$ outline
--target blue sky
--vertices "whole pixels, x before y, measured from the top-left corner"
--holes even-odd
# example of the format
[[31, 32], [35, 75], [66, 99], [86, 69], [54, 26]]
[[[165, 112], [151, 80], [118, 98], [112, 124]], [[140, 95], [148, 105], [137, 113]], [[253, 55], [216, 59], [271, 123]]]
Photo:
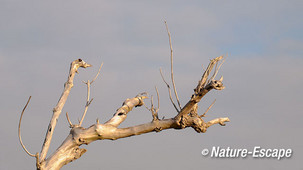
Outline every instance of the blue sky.
[[[90, 79], [97, 73], [99, 63], [104, 62], [101, 75], [92, 88], [93, 102], [84, 121], [84, 128], [92, 125], [97, 117], [103, 122], [109, 119], [124, 100], [144, 91], [154, 94], [154, 86], [159, 87], [161, 102], [160, 116], [172, 117], [176, 114], [168, 99], [167, 90], [159, 74], [160, 67], [168, 78], [170, 69], [168, 36], [165, 29], [164, 20], [168, 22], [172, 37], [174, 53], [174, 68], [176, 85], [183, 105], [187, 102], [202, 73], [202, 64], [205, 68], [210, 59], [228, 53], [228, 57], [218, 76], [224, 75], [225, 90], [210, 92], [200, 104], [200, 112], [204, 111], [216, 97], [217, 101], [205, 120], [210, 120], [217, 117], [229, 117], [232, 121], [224, 127], [217, 126], [211, 127], [206, 134], [198, 134], [192, 129], [177, 131], [171, 130], [143, 135], [115, 141], [98, 141], [84, 147], [89, 151], [80, 158], [62, 169], [177, 169], [216, 169], [220, 168], [231, 169], [299, 169], [303, 150], [301, 130], [302, 115], [303, 51], [302, 1], [290, 0], [240, 1], [124, 1], [38, 1], [0, 0], [0, 30], [1, 88], [2, 117], [0, 125], [1, 140], [0, 169], [33, 169], [35, 165], [34, 160], [26, 155], [19, 144], [17, 136], [17, 127], [20, 113], [28, 97], [32, 95], [32, 100], [22, 122], [24, 143], [31, 152], [40, 151], [52, 110], [61, 94], [68, 72], [70, 61], [81, 58], [95, 67], [80, 71], [75, 80], [75, 85], [62, 112], [69, 112], [73, 123], [80, 117], [85, 103], [86, 86], [80, 81]], [[294, 152], [292, 158], [280, 160], [270, 159], [217, 159], [201, 156], [201, 149], [217, 146], [250, 149], [257, 145], [266, 148], [292, 148]], [[50, 152], [54, 151], [70, 132], [65, 118], [62, 114], [55, 130]], [[145, 108], [136, 108], [129, 115], [123, 127], [139, 124], [151, 121], [151, 116]]]

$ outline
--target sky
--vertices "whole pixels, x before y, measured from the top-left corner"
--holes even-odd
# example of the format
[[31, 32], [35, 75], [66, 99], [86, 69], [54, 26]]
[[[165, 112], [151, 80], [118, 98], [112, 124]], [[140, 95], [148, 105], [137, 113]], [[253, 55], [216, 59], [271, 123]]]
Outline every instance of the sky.
[[[172, 36], [172, 42], [174, 53], [174, 71], [176, 85], [182, 106], [186, 104], [203, 73], [203, 67], [207, 66], [210, 59], [221, 55], [228, 56], [218, 75], [223, 75], [225, 89], [221, 91], [212, 91], [205, 96], [199, 104], [198, 112], [202, 114], [215, 98], [216, 102], [205, 118], [206, 121], [220, 117], [229, 117], [231, 121], [225, 126], [214, 125], [204, 134], [197, 133], [191, 128], [180, 130], [166, 130], [159, 133], [151, 133], [112, 141], [106, 140], [93, 142], [87, 146], [80, 146], [88, 150], [81, 158], [63, 167], [62, 170], [79, 169], [143, 169], [147, 170], [158, 169], [193, 170], [205, 168], [212, 170], [223, 168], [227, 170], [256, 169], [278, 170], [283, 169], [302, 169], [303, 149], [302, 120], [303, 48], [303, 32], [302, 11], [303, 1], [293, 0], [217, 1], [180, 0], [170, 1], [107, 1], [99, 0], [83, 1], [77, 0], [55, 1], [42, 1], [0, 0], [0, 37], [1, 109], [0, 130], [1, 138], [0, 169], [35, 169], [35, 159], [25, 154], [18, 141], [18, 123], [21, 112], [29, 96], [33, 97], [23, 117], [22, 126], [23, 143], [31, 153], [40, 152], [52, 111], [60, 96], [67, 77], [70, 63], [79, 58], [94, 66], [86, 69], [80, 69], [74, 80], [74, 87], [61, 113], [69, 112], [71, 122], [76, 122], [83, 113], [86, 97], [86, 87], [82, 80], [92, 79], [97, 72], [100, 64], [104, 63], [100, 75], [91, 88], [91, 95], [94, 99], [83, 122], [83, 127], [90, 127], [98, 117], [101, 123], [107, 121], [121, 105], [125, 99], [133, 97], [142, 92], [148, 92], [151, 96], [156, 94], [154, 87], [158, 87], [160, 94], [160, 117], [170, 118], [177, 115], [169, 100], [166, 87], [159, 73], [161, 67], [168, 80], [170, 72], [170, 53], [167, 33], [164, 24], [166, 19]], [[293, 153], [291, 157], [278, 160], [274, 158], [215, 158], [200, 155], [202, 150], [216, 147], [253, 150], [255, 146], [272, 149], [292, 149]], [[121, 127], [132, 126], [152, 121], [152, 115], [143, 107], [132, 110]], [[62, 142], [69, 133], [69, 126], [63, 113], [57, 124], [49, 152], [52, 153]]]

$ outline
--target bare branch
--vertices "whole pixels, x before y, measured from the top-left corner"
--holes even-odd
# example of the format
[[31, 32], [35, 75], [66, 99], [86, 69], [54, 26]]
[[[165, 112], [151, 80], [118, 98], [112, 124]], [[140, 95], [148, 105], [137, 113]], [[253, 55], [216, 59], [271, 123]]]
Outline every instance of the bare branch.
[[155, 121], [159, 120], [158, 115], [158, 113], [160, 105], [159, 99], [160, 101], [159, 94], [157, 87], [155, 85], [155, 89], [157, 93], [158, 106], [156, 109], [153, 102], [153, 96], [151, 96], [151, 108], [148, 108], [145, 104], [144, 102], [143, 104], [147, 110], [151, 112], [152, 113], [153, 121]]
[[78, 72], [78, 68], [80, 67], [87, 68], [85, 67], [90, 67], [92, 66], [81, 59], [79, 59], [72, 62], [70, 68], [68, 79], [64, 86], [64, 89], [60, 98], [56, 106], [53, 110], [53, 114], [47, 130], [44, 142], [42, 148], [40, 156], [40, 161], [43, 161], [46, 157], [48, 150], [49, 149], [53, 133], [58, 119], [61, 113], [63, 107], [69, 95], [70, 91], [73, 86], [73, 80], [76, 72], [77, 74]]
[[[212, 69], [221, 58], [217, 57], [211, 61], [196, 89], [190, 100], [174, 118], [158, 120], [158, 109], [154, 109], [153, 98], [151, 100], [151, 109], [146, 108], [151, 111], [153, 115], [153, 121], [144, 124], [123, 128], [118, 128], [119, 125], [126, 119], [127, 115], [134, 107], [144, 105], [143, 99], [147, 98], [146, 92], [130, 99], [126, 99], [121, 107], [116, 112], [112, 118], [104, 124], [99, 124], [99, 121], [95, 124], [86, 129], [82, 127], [78, 126], [73, 127], [69, 135], [57, 150], [47, 159], [41, 162], [41, 166], [46, 169], [52, 167], [57, 167], [57, 169], [68, 163], [81, 157], [87, 150], [79, 147], [84, 144], [88, 144], [96, 140], [101, 140], [108, 139], [112, 140], [153, 132], [158, 132], [167, 129], [181, 129], [191, 127], [198, 133], [203, 133], [207, 131], [207, 128], [215, 124], [225, 125], [225, 122], [230, 120], [227, 118], [219, 118], [206, 122], [197, 114], [197, 104], [202, 98], [205, 95], [212, 89], [221, 90], [224, 88], [222, 83], [223, 77], [219, 80], [212, 80], [208, 83], [209, 78], [208, 77]], [[160, 72], [163, 80], [167, 85], [170, 93], [169, 84], [165, 81], [161, 69]], [[158, 107], [159, 109], [159, 95], [156, 87], [158, 98]], [[212, 107], [212, 104], [205, 113]], [[170, 97], [172, 99], [171, 94]]]
[[206, 123], [206, 126], [207, 128], [215, 124], [220, 124], [221, 126], [225, 126], [225, 122], [229, 122], [230, 120], [230, 119], [226, 117], [227, 118], [217, 118], [210, 121]]
[[169, 97], [171, 102], [178, 113], [180, 112], [173, 100], [172, 98], [171, 91], [169, 84], [165, 81], [162, 71], [162, 69], [160, 69], [160, 72], [162, 79], [167, 86], [169, 94]]
[[36, 157], [36, 155], [30, 153], [26, 148], [22, 141], [21, 136], [21, 123], [24, 112], [28, 105], [30, 101], [31, 97], [32, 96], [30, 96], [25, 106], [22, 111], [19, 122], [18, 131], [19, 140], [21, 145], [24, 150], [29, 156]]
[[211, 108], [214, 104], [216, 100], [216, 98], [208, 108], [200, 117], [205, 117], [205, 115]]
[[73, 125], [69, 118], [68, 113], [67, 111], [66, 113], [66, 117], [68, 122], [70, 126], [68, 127], [72, 128], [73, 126]]
[[87, 86], [87, 99], [84, 112], [80, 121], [79, 122], [79, 126], [81, 126], [83, 121], [88, 109], [88, 105], [89, 106], [91, 102], [89, 102], [90, 94], [90, 84], [91, 84], [89, 80], [86, 82]]
[[157, 94], [158, 105], [156, 110], [158, 113], [160, 106], [160, 99], [158, 90], [156, 86], [155, 85], [155, 89]]
[[159, 120], [158, 115], [158, 110], [154, 107], [153, 100], [153, 96], [151, 96], [151, 109], [150, 110], [152, 114], [153, 120], [154, 121], [158, 121]]
[[87, 80], [89, 81], [85, 82], [84, 82], [87, 86], [87, 101], [86, 103], [84, 112], [80, 121], [79, 122], [79, 126], [81, 126], [86, 115], [88, 108], [88, 107], [91, 103], [93, 99], [92, 98], [89, 102], [90, 94], [90, 86], [97, 78], [100, 72], [103, 65], [103, 62], [102, 62], [99, 68], [98, 72], [92, 81]]
[[[155, 89], [157, 93], [158, 104], [157, 109], [153, 102], [153, 96], [151, 96], [151, 108], [146, 107], [143, 100], [147, 98], [147, 93], [142, 93], [132, 98], [125, 100], [120, 108], [118, 108], [112, 118], [103, 124], [101, 124], [97, 118], [96, 123], [87, 128], [81, 127], [89, 106], [93, 99], [90, 100], [90, 86], [97, 78], [101, 70], [103, 63], [101, 65], [95, 77], [90, 81], [84, 82], [87, 86], [87, 95], [85, 107], [81, 120], [78, 120], [79, 124], [73, 125], [69, 118], [67, 111], [66, 114], [66, 118], [71, 128], [70, 133], [56, 151], [47, 158], [46, 157], [57, 121], [61, 113], [62, 109], [73, 86], [73, 80], [75, 75], [78, 71], [78, 67], [90, 67], [91, 65], [86, 63], [80, 59], [72, 61], [67, 82], [65, 83], [63, 92], [56, 106], [53, 110], [53, 115], [49, 124], [41, 151], [40, 158], [38, 152], [36, 155], [29, 153], [23, 144], [21, 138], [21, 132], [20, 127], [23, 114], [30, 100], [30, 97], [21, 114], [19, 125], [19, 139], [22, 146], [26, 153], [36, 158], [36, 165], [38, 170], [49, 169], [59, 169], [66, 164], [79, 158], [86, 152], [86, 149], [79, 147], [84, 144], [87, 145], [94, 141], [107, 139], [112, 140], [153, 132], [159, 132], [166, 129], [183, 129], [191, 126], [197, 133], [204, 133], [211, 125], [218, 124], [224, 126], [226, 122], [230, 121], [229, 118], [217, 118], [207, 122], [202, 119], [215, 103], [215, 100], [201, 116], [198, 115], [198, 104], [207, 93], [213, 89], [220, 90], [224, 89], [222, 76], [219, 80], [214, 80], [225, 59], [219, 64], [219, 63], [223, 58], [223, 56], [217, 57], [211, 60], [207, 68], [205, 69], [201, 79], [195, 89], [190, 99], [183, 108], [181, 106], [174, 81], [173, 64], [173, 53], [171, 35], [166, 21], [165, 20], [166, 29], [168, 34], [170, 47], [171, 75], [171, 79], [177, 105], [174, 102], [169, 84], [165, 80], [160, 68], [160, 73], [162, 78], [168, 89], [171, 102], [178, 113], [175, 117], [161, 120], [158, 117], [158, 113], [160, 106], [160, 99], [157, 87]], [[127, 114], [135, 107], [143, 106], [143, 105], [152, 112], [153, 121], [147, 123], [124, 128], [117, 128], [127, 118]], [[215, 66], [212, 77], [210, 74]]]
[[99, 68], [98, 72], [94, 78], [91, 82], [91, 84], [96, 80], [100, 72], [103, 65], [103, 62], [102, 62]]
[[207, 68], [198, 84], [196, 88], [195, 87], [195, 92], [196, 94], [200, 92], [204, 87], [207, 83], [208, 81], [208, 77], [213, 68], [216, 63], [220, 61], [223, 57], [224, 56], [219, 56], [221, 57], [217, 57], [211, 60]]
[[217, 68], [218, 63], [216, 63], [216, 68], [213, 75], [210, 79], [210, 80], [214, 80], [219, 70], [224, 62], [225, 62], [226, 58], [225, 57]]
[[122, 107], [119, 108], [111, 119], [104, 124], [109, 125], [116, 127], [120, 125], [126, 118], [127, 117], [127, 113], [133, 109], [133, 107], [142, 106], [144, 103], [143, 99], [147, 98], [147, 93], [142, 93], [131, 99], [126, 99], [123, 103]]
[[207, 68], [197, 86], [194, 90], [195, 93], [192, 95], [191, 99], [187, 103], [181, 110], [177, 116], [175, 118], [181, 125], [182, 123], [182, 117], [190, 113], [190, 112], [195, 106], [202, 98], [205, 95], [211, 90], [213, 89], [220, 90], [224, 89], [223, 83], [222, 82], [223, 78], [217, 81], [218, 80], [213, 80], [208, 83], [207, 84], [209, 75], [216, 63], [220, 61], [223, 57], [224, 56], [219, 56], [221, 57], [216, 57], [216, 58], [211, 60]]
[[[42, 165], [46, 169], [52, 167], [52, 168], [56, 167], [58, 169], [64, 165], [81, 157], [87, 150], [78, 147], [84, 144], [87, 145], [94, 141], [99, 140], [103, 140], [107, 139], [112, 140], [116, 140], [122, 138], [153, 132], [158, 132], [162, 130], [171, 129], [179, 129], [184, 128], [178, 124], [174, 118], [170, 119], [164, 119], [130, 127], [124, 128], [118, 128], [114, 126], [107, 124], [101, 124], [97, 123], [85, 129], [81, 127], [73, 128], [68, 136], [65, 140], [60, 146]], [[191, 127], [195, 129], [198, 133], [202, 133], [206, 132], [207, 128], [215, 124], [219, 124], [223, 125], [230, 120], [227, 118], [218, 118], [205, 123], [201, 118], [196, 116], [197, 117], [188, 117], [188, 118], [184, 125], [186, 127]]]
[[181, 106], [177, 92], [174, 80], [173, 69], [173, 51], [172, 47], [171, 36], [170, 32], [168, 28], [167, 22], [165, 20], [166, 29], [169, 37], [169, 41], [171, 54], [170, 61], [171, 59], [171, 78], [173, 86], [175, 96], [180, 110], [181, 110]]

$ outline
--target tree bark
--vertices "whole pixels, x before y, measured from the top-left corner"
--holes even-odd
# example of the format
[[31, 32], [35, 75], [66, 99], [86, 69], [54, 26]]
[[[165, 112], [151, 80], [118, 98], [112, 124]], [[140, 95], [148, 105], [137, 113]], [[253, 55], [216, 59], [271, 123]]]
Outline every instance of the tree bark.
[[[211, 61], [194, 91], [191, 98], [175, 117], [161, 120], [153, 114], [153, 119], [151, 122], [125, 128], [117, 128], [127, 117], [127, 114], [135, 107], [142, 106], [147, 96], [146, 94], [140, 94], [133, 98], [127, 99], [123, 102], [123, 104], [115, 113], [112, 118], [103, 124], [97, 123], [92, 125], [88, 128], [84, 128], [78, 125], [73, 125], [68, 136], [55, 152], [46, 159], [43, 159], [46, 152], [42, 152], [36, 168], [41, 170], [48, 169], [56, 170], [69, 163], [81, 157], [87, 150], [79, 147], [84, 144], [87, 145], [96, 140], [116, 140], [122, 138], [153, 132], [159, 132], [168, 129], [183, 129], [191, 126], [197, 133], [204, 133], [211, 126], [215, 124], [225, 125], [225, 122], [231, 121], [227, 118], [217, 118], [207, 122], [202, 119], [204, 115], [199, 116], [197, 112], [197, 105], [206, 94], [213, 89], [220, 90], [225, 89], [222, 82], [223, 78], [219, 80], [214, 80], [214, 77], [208, 78], [213, 68], [223, 57], [217, 57]], [[78, 61], [78, 59], [72, 63], [71, 69], [67, 83], [65, 85], [64, 91], [59, 101], [57, 106], [54, 110], [54, 115], [50, 123], [48, 133], [51, 136], [55, 126], [54, 120], [57, 120], [58, 117], [69, 93], [73, 83], [73, 78], [77, 68], [72, 64]], [[47, 152], [48, 148], [45, 147], [50, 145], [45, 142], [42, 150]], [[47, 136], [45, 140], [49, 140], [52, 138]], [[215, 70], [214, 75], [216, 74], [217, 70]]]

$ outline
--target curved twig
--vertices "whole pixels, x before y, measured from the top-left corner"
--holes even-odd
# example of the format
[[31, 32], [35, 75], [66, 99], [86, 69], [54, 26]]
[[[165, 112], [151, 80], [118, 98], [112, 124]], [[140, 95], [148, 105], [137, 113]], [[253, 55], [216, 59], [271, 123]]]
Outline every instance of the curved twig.
[[180, 112], [173, 100], [172, 98], [171, 91], [169, 84], [166, 82], [162, 73], [162, 69], [160, 67], [160, 74], [162, 78], [162, 79], [167, 86], [169, 93], [169, 95], [171, 102], [178, 113]]
[[18, 131], [19, 140], [21, 145], [25, 151], [29, 156], [36, 157], [36, 155], [32, 154], [27, 150], [22, 141], [21, 136], [21, 123], [24, 112], [30, 101], [31, 97], [32, 96], [30, 96], [25, 106], [22, 111], [19, 122]]
[[171, 78], [172, 82], [175, 95], [179, 108], [181, 111], [181, 106], [177, 92], [175, 85], [173, 73], [173, 51], [172, 47], [171, 36], [170, 32], [168, 28], [167, 22], [165, 20], [166, 29], [169, 37], [169, 41], [171, 54], [171, 59], [170, 57], [171, 61]]
[[69, 118], [68, 113], [67, 111], [66, 113], [66, 117], [68, 122], [70, 126], [71, 129], [73, 126], [73, 125]]

